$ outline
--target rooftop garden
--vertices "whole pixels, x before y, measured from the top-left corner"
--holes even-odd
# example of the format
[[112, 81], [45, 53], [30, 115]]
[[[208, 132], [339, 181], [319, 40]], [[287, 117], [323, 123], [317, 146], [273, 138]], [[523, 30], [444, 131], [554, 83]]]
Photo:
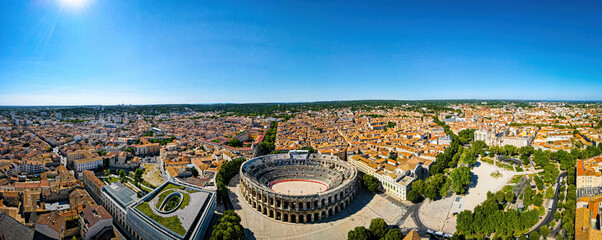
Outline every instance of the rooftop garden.
[[173, 231], [181, 236], [183, 236], [186, 234], [186, 230], [182, 227], [182, 224], [177, 216], [167, 217], [162, 217], [158, 215], [155, 214], [152, 210], [148, 202], [144, 202], [139, 205], [136, 208], [141, 212], [156, 222]]
[[[178, 186], [170, 183], [170, 184], [166, 185], [163, 189], [158, 196], [158, 200], [155, 205], [157, 209], [159, 208], [164, 199], [172, 193], [176, 191], [175, 189], [179, 189], [184, 190], [189, 193], [193, 193], [197, 191], [189, 190], [185, 190], [185, 187]], [[183, 199], [182, 203], [178, 209], [182, 210], [188, 205], [190, 201], [190, 197], [189, 194], [183, 193], [182, 192], [183, 198]], [[171, 200], [174, 198], [170, 199]]]

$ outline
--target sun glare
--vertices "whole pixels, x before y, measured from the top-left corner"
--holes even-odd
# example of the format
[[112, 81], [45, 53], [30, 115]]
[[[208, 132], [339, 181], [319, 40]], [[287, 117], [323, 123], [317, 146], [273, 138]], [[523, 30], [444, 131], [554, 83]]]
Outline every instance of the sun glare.
[[74, 8], [80, 8], [86, 5], [89, 1], [90, 0], [60, 0], [63, 5], [64, 6]]

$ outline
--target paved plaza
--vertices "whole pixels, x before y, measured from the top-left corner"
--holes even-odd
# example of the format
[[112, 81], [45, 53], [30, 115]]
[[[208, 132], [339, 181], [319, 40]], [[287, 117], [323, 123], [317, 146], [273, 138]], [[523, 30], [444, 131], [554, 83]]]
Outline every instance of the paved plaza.
[[388, 224], [395, 225], [408, 209], [405, 205], [400, 206], [392, 203], [388, 200], [381, 196], [368, 193], [362, 190], [359, 191], [357, 197], [353, 200], [351, 205], [338, 214], [319, 222], [302, 224], [298, 223], [288, 223], [277, 221], [261, 214], [252, 208], [245, 202], [240, 193], [239, 182], [238, 176], [236, 176], [229, 182], [229, 193], [236, 212], [241, 216], [242, 224], [246, 229], [247, 238], [256, 239], [347, 239], [347, 232], [358, 226], [369, 226], [371, 219], [379, 217], [383, 218]]
[[[519, 175], [529, 174], [530, 172], [517, 173], [479, 161], [473, 169], [471, 170], [473, 174], [468, 192], [465, 196], [455, 195], [435, 201], [430, 201], [426, 200], [420, 209], [419, 214], [421, 221], [429, 228], [453, 234], [456, 230], [456, 223], [455, 214], [465, 210], [472, 210], [487, 199], [487, 191], [494, 193], [502, 189], [511, 178], [515, 175]], [[495, 178], [490, 175], [498, 170], [502, 175], [500, 178]]]

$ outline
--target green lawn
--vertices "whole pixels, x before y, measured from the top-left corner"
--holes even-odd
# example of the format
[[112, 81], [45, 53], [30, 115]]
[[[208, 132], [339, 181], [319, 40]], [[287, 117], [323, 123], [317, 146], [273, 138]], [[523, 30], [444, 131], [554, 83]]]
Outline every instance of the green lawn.
[[516, 175], [512, 177], [510, 181], [510, 183], [515, 184], [519, 182], [523, 177], [523, 175]]
[[481, 161], [488, 163], [492, 165], [494, 165], [493, 160], [489, 158], [481, 158]]
[[511, 185], [507, 185], [503, 187], [502, 190], [504, 192], [512, 192], [515, 186]]
[[158, 223], [175, 232], [181, 236], [183, 236], [186, 234], [186, 230], [183, 228], [181, 223], [178, 217], [177, 216], [167, 217], [167, 218], [159, 216], [153, 213], [153, 212], [150, 207], [150, 205], [146, 202], [144, 202], [137, 206], [137, 209]]

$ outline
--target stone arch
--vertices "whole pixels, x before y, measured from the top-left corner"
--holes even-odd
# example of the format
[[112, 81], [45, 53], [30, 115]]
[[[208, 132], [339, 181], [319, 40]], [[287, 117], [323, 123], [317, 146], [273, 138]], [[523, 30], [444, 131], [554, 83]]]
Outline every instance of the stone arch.
[[288, 222], [289, 222], [289, 215], [286, 213], [283, 214], [283, 219], [282, 217], [283, 221]]

